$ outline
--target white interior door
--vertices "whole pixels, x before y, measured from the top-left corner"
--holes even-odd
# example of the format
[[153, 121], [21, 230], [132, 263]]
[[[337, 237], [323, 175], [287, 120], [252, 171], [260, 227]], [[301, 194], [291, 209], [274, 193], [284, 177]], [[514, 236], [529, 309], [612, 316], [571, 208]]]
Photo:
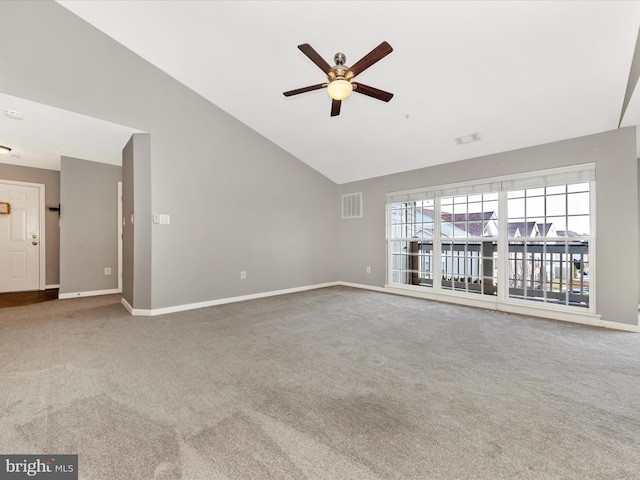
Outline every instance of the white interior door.
[[10, 206], [10, 214], [0, 214], [0, 292], [28, 291], [41, 289], [41, 223], [40, 219], [41, 207], [41, 193], [44, 197], [44, 186], [0, 182], [0, 202], [8, 202]]

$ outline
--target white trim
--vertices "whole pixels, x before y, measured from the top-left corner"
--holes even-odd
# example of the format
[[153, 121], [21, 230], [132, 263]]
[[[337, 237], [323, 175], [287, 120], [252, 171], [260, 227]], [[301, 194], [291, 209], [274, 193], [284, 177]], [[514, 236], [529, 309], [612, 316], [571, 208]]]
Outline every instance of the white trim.
[[[640, 325], [635, 325], [603, 320], [600, 315], [591, 314], [587, 311], [581, 312], [576, 309], [569, 311], [562, 311], [536, 305], [529, 301], [525, 304], [501, 303], [493, 299], [483, 298], [479, 295], [477, 299], [451, 293], [438, 293], [427, 291], [422, 287], [409, 288], [390, 285], [385, 285], [384, 292], [436, 301], [492, 310], [565, 322], [626, 331], [640, 333]], [[358, 288], [356, 284], [349, 285]]]
[[[390, 203], [386, 202], [385, 205], [385, 263], [385, 279], [389, 279], [391, 274], [392, 268], [392, 255], [389, 255], [389, 243], [391, 239], [391, 221], [392, 211]], [[639, 309], [640, 311], [640, 304]]]
[[[590, 292], [597, 292], [597, 251], [598, 253], [597, 244], [597, 210], [596, 199], [597, 191], [596, 180], [591, 180], [589, 185], [590, 191], [590, 229], [589, 252], [589, 274]], [[597, 311], [597, 295], [593, 294], [591, 297], [589, 303], [590, 308], [595, 312]]]
[[389, 294], [388, 290], [383, 287], [354, 283], [341, 281], [337, 281], [336, 285], [355, 288], [369, 290]]
[[121, 303], [130, 314], [135, 315], [133, 312], [134, 312], [134, 310], [133, 308], [127, 301], [123, 296], [121, 299]]
[[590, 312], [587, 308], [552, 304], [509, 298], [507, 302], [501, 301], [499, 297], [479, 294], [473, 295], [463, 291], [459, 292], [446, 290], [438, 292], [431, 288], [400, 284], [386, 284], [385, 290], [402, 295], [406, 295], [414, 297], [487, 309], [551, 319], [571, 321], [576, 318], [586, 318], [592, 321], [599, 321], [602, 316]]
[[[442, 221], [437, 221], [434, 217], [434, 231], [433, 233], [434, 237], [432, 241], [433, 262], [431, 267], [433, 280], [433, 288], [437, 289], [437, 291], [441, 291], [442, 287], [442, 274], [441, 270], [442, 260]], [[442, 204], [442, 196], [436, 196], [434, 200], [434, 212], [441, 212]]]
[[601, 321], [602, 327], [611, 329], [616, 330], [625, 331], [635, 333], [640, 333], [640, 326], [626, 324], [618, 323], [620, 322]]
[[[511, 181], [532, 178], [537, 179], [544, 176], [555, 175], [561, 176], [576, 172], [580, 172], [589, 170], [595, 172], [595, 162], [587, 163], [541, 170], [533, 170], [516, 174], [492, 177], [487, 177], [466, 181], [435, 185], [399, 191], [387, 192], [386, 195], [388, 203], [401, 202], [405, 200], [396, 200], [392, 197], [398, 197], [418, 195], [414, 199], [432, 199], [434, 194], [444, 191], [451, 191], [463, 188], [489, 184], [494, 184]], [[419, 196], [419, 194], [425, 194], [428, 196]]]
[[40, 214], [39, 231], [40, 265], [40, 275], [39, 284], [40, 290], [45, 290], [46, 286], [46, 210], [45, 206], [46, 200], [46, 188], [44, 184], [38, 184], [40, 201]]
[[[508, 225], [508, 217], [505, 222], [501, 217], [507, 214], [508, 208], [508, 193], [499, 192], [498, 197], [498, 234], [497, 249], [498, 257], [495, 266], [498, 272], [496, 285], [498, 289], [497, 294], [497, 300], [503, 302], [508, 301], [509, 281], [509, 264], [510, 260], [509, 256]], [[500, 241], [500, 239], [506, 239], [506, 241]]]
[[154, 316], [167, 314], [225, 304], [239, 302], [256, 299], [305, 291], [339, 285], [341, 282], [328, 282], [330, 283], [319, 284], [280, 290], [264, 292], [242, 296], [232, 297], [194, 303], [154, 309], [137, 309], [132, 307], [127, 303], [125, 304], [123, 298], [123, 303], [133, 316]]
[[503, 305], [491, 300], [486, 300], [481, 298], [475, 299], [460, 296], [430, 293], [423, 290], [402, 288], [386, 285], [384, 287], [341, 281], [326, 283], [293, 288], [214, 300], [157, 309], [135, 309], [123, 297], [120, 302], [132, 316], [154, 316], [185, 311], [219, 305], [269, 297], [335, 286], [343, 286], [389, 294], [393, 294], [469, 306], [475, 308], [480, 308], [547, 319], [624, 331], [640, 333], [640, 325], [634, 325], [602, 320], [599, 315], [584, 314], [562, 312], [545, 309], [537, 309], [529, 305]]
[[58, 289], [60, 288], [60, 284], [50, 284], [45, 286], [45, 289]]
[[75, 292], [69, 293], [59, 294], [59, 299], [67, 299], [83, 297], [104, 295], [121, 293], [116, 289], [111, 289], [107, 290], [99, 290], [93, 291]]

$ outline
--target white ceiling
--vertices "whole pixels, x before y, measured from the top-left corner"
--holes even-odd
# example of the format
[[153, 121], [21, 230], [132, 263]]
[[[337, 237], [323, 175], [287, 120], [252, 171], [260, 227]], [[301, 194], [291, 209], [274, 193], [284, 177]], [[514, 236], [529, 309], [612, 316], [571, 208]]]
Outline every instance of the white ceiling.
[[[337, 183], [342, 183], [605, 131], [617, 129], [640, 23], [640, 1], [437, 2], [433, 1], [98, 1], [59, 0], [59, 3]], [[357, 77], [361, 82], [396, 94], [388, 104], [356, 93], [343, 102], [340, 116], [330, 118], [330, 98], [321, 90], [287, 98], [281, 92], [326, 81], [323, 72], [295, 47], [308, 42], [332, 65], [335, 52], [345, 52], [349, 66], [384, 40], [390, 43], [395, 51]], [[640, 123], [640, 92], [635, 92], [622, 126]], [[458, 146], [454, 138], [478, 132], [482, 141]]]
[[[13, 149], [7, 155], [0, 154], [0, 163], [56, 170], [60, 170], [61, 156], [67, 156], [116, 165], [122, 165], [122, 150], [130, 138], [137, 130], [20, 98], [0, 93], [0, 143]], [[13, 119], [6, 115], [7, 111], [21, 113], [23, 119]]]

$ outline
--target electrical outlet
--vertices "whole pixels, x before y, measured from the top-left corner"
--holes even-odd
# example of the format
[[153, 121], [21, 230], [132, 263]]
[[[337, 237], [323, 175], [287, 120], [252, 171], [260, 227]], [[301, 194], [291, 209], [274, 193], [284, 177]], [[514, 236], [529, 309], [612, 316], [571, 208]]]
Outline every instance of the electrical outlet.
[[242, 280], [246, 279], [246, 271], [241, 271], [240, 274], [240, 279]]
[[111, 275], [111, 268], [109, 267], [105, 267], [104, 270], [104, 275]]
[[372, 267], [368, 266], [366, 268], [366, 273], [370, 274], [371, 272], [371, 268]]

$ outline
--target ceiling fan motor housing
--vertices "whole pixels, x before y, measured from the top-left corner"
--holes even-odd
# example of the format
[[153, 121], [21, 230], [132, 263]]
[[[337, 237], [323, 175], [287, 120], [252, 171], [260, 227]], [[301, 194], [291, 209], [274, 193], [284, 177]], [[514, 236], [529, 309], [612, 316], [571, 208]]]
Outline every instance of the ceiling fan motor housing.
[[346, 59], [345, 53], [337, 52], [334, 57], [335, 64], [333, 68], [332, 67], [332, 72], [328, 76], [330, 81], [336, 78], [339, 79], [344, 79], [347, 75], [349, 67], [345, 65]]

